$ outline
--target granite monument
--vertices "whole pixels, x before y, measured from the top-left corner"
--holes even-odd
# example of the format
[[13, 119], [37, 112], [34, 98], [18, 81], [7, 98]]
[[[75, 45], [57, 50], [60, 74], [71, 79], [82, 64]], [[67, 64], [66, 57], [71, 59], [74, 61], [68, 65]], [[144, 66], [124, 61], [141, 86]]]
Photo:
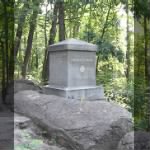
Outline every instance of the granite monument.
[[104, 91], [102, 85], [98, 86], [96, 86], [96, 56], [97, 46], [93, 44], [84, 41], [73, 39], [68, 39], [49, 46], [48, 51], [49, 49], [49, 83], [45, 88], [45, 93], [65, 97], [68, 99], [87, 99], [91, 100], [96, 99], [103, 100], [105, 99], [104, 95]]

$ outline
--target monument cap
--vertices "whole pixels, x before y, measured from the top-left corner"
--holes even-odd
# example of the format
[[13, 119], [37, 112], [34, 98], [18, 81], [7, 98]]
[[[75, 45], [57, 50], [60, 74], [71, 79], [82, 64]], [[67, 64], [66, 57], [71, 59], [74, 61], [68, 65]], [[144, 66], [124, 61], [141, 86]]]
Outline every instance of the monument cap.
[[89, 43], [84, 41], [71, 38], [72, 39], [67, 39], [58, 43], [52, 44], [54, 45], [50, 45], [48, 49], [50, 52], [53, 51], [62, 51], [67, 50], [82, 51], [97, 51], [98, 48], [97, 45]]

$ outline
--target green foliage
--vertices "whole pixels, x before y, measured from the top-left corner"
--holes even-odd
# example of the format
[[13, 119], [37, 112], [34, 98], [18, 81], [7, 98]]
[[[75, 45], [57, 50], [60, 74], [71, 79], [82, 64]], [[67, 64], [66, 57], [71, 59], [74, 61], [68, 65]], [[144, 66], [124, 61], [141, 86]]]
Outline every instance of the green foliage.
[[36, 139], [31, 136], [28, 132], [24, 131], [23, 130], [21, 135], [22, 143], [20, 144], [15, 144], [14, 146], [15, 150], [36, 150], [40, 148], [43, 143], [44, 142], [40, 139]]
[[[147, 81], [147, 75], [146, 71], [148, 66], [147, 65], [146, 61], [149, 60], [149, 53], [147, 48], [149, 44], [150, 40], [149, 39], [149, 34], [147, 33], [149, 29], [149, 24], [150, 12], [149, 7], [146, 7], [149, 5], [149, 1], [146, 0], [142, 1], [138, 1], [136, 0], [135, 3], [135, 10], [134, 12], [136, 20], [135, 21], [136, 25], [135, 28], [136, 30], [140, 28], [141, 31], [135, 33], [135, 39], [134, 58], [134, 103], [134, 113], [135, 125], [135, 129], [146, 130], [150, 130], [150, 126], [149, 119], [150, 116], [149, 109], [150, 104], [149, 106], [150, 101], [149, 100], [150, 98], [148, 94], [147, 95], [147, 90], [149, 85], [149, 81]], [[149, 71], [148, 75], [148, 77], [150, 73]], [[149, 90], [148, 91], [150, 94]]]
[[14, 2], [13, 0], [7, 1], [3, 1], [5, 0], [1, 1], [0, 2], [0, 93], [1, 91], [0, 96], [1, 94], [3, 98], [3, 102], [5, 102], [6, 90], [7, 87], [10, 81], [11, 82], [13, 80], [14, 64], [13, 55], [13, 51], [14, 27], [14, 10], [13, 6]]
[[150, 1], [148, 0], [134, 0], [134, 8], [135, 16], [138, 20], [139, 19], [143, 16], [148, 16], [146, 17], [150, 18], [150, 8], [148, 7], [150, 3]]
[[105, 94], [109, 102], [110, 101], [114, 101], [121, 105], [122, 106], [126, 108], [131, 112], [133, 113], [134, 111], [134, 90], [133, 81], [131, 81], [128, 83], [126, 82], [126, 78], [124, 77], [123, 76], [121, 72], [122, 69], [120, 68], [114, 68], [114, 71], [111, 67], [111, 70], [109, 65], [109, 69], [108, 66], [104, 69], [102, 66], [103, 70], [101, 69], [97, 75], [97, 84], [103, 84], [105, 90]]
[[124, 54], [122, 50], [118, 47], [116, 46], [118, 45], [114, 45], [110, 43], [107, 41], [102, 42], [100, 41], [96, 41], [96, 43], [99, 47], [98, 55], [101, 55], [101, 59], [105, 61], [105, 60], [109, 60], [109, 59], [111, 56], [116, 58], [121, 62], [125, 61], [124, 60]]
[[[105, 93], [109, 100], [114, 101], [125, 107], [134, 114], [136, 127], [147, 128], [147, 119], [141, 119], [147, 116], [147, 106], [148, 100], [143, 96], [145, 92], [145, 77], [144, 70], [145, 72], [144, 38], [144, 34], [140, 35], [137, 33], [138, 40], [134, 43], [134, 30], [129, 28], [133, 26], [133, 13], [140, 23], [140, 30], [143, 30], [144, 23], [142, 19], [145, 15], [149, 21], [148, 0], [141, 1], [139, 0], [135, 0], [135, 4], [133, 7], [133, 0], [96, 0], [98, 1], [88, 0], [83, 1], [79, 0], [64, 0], [65, 22], [66, 38], [75, 38], [84, 40], [98, 45], [97, 58], [98, 58], [97, 65], [97, 84], [103, 84], [105, 88]], [[53, 0], [41, 1], [40, 9], [38, 12], [37, 25], [33, 40], [31, 55], [27, 71], [27, 78], [41, 82], [41, 75], [43, 68], [45, 50], [47, 47], [45, 43], [48, 43], [52, 21], [54, 17], [53, 13], [54, 3], [57, 2]], [[26, 1], [29, 6], [23, 29], [23, 35], [21, 39], [21, 43], [15, 66], [15, 78], [21, 78], [21, 71], [27, 40], [29, 29], [29, 19], [32, 13], [33, 9], [37, 9], [36, 5], [34, 4], [32, 0]], [[18, 0], [15, 7], [16, 11], [15, 30], [16, 31], [19, 19], [23, 14], [23, 9], [24, 1]], [[58, 33], [59, 29], [57, 24], [56, 29], [56, 37], [54, 41], [58, 42], [59, 37]], [[129, 78], [127, 75], [127, 68], [129, 64]], [[129, 56], [127, 61], [127, 54], [129, 51]], [[46, 11], [46, 5], [48, 10]], [[127, 22], [129, 26], [126, 26]], [[133, 78], [135, 75], [135, 81]], [[149, 39], [148, 35], [147, 39]]]

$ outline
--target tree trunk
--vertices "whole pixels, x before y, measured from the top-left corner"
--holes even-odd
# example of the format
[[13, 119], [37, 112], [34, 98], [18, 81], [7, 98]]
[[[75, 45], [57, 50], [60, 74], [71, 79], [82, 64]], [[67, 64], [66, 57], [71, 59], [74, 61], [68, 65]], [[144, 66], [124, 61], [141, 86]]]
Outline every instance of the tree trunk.
[[14, 18], [13, 16], [14, 10], [7, 8], [13, 7], [12, 1], [1, 1], [1, 12], [2, 10], [1, 17], [1, 22], [0, 31], [4, 34], [0, 34], [0, 46], [1, 50], [0, 51], [0, 73], [1, 71], [0, 78], [0, 96], [0, 100], [2, 95], [2, 99], [3, 103], [5, 103], [5, 99], [7, 92], [7, 87], [9, 83], [9, 82], [13, 81], [14, 77], [14, 66], [13, 61], [14, 57], [14, 53], [12, 53], [14, 49], [13, 48], [13, 34], [14, 28], [12, 24], [14, 23]]
[[5, 43], [1, 42], [2, 54], [2, 90], [1, 88], [2, 92], [2, 95], [3, 103], [5, 103], [6, 89], [6, 84], [7, 86], [6, 79], [6, 62], [5, 53], [4, 44]]
[[38, 49], [38, 45], [37, 44], [38, 40], [37, 31], [36, 34], [36, 45], [35, 52], [36, 56], [35, 61], [35, 66], [37, 70], [39, 66], [39, 58]]
[[144, 18], [144, 47], [145, 63], [145, 78], [146, 90], [145, 97], [147, 101], [147, 117], [146, 115], [147, 119], [147, 121], [148, 127], [147, 125], [147, 130], [150, 131], [150, 67], [149, 69], [150, 65], [149, 67], [150, 63], [150, 55], [148, 54], [150, 54], [149, 50], [150, 52], [150, 47], [148, 47], [149, 43], [148, 39], [148, 35], [149, 33], [147, 25], [148, 21], [147, 17], [145, 15]]
[[[102, 32], [101, 37], [101, 41], [102, 41], [107, 28], [107, 25], [110, 13], [111, 7], [111, 2], [107, 13], [107, 14], [104, 26]], [[98, 72], [98, 65], [100, 57], [98, 54], [96, 64], [96, 72]]]
[[45, 17], [44, 30], [45, 43], [45, 48], [47, 48], [47, 12], [48, 2], [46, 5], [46, 12]]
[[147, 35], [148, 37], [147, 32], [148, 32], [147, 27], [147, 18], [148, 17], [144, 16], [144, 42], [145, 56], [145, 72], [146, 82], [148, 79], [148, 59], [147, 61], [148, 53], [148, 41], [147, 38], [148, 40]]
[[128, 0], [127, 0], [126, 9], [127, 20], [126, 25], [127, 25], [126, 30], [127, 35], [126, 40], [127, 44], [126, 55], [126, 67], [127, 65], [126, 70], [126, 78], [128, 83], [130, 79], [130, 64], [131, 66], [130, 57], [130, 40], [129, 25], [129, 13], [128, 4]]
[[[57, 21], [58, 7], [58, 3], [56, 2], [54, 6], [53, 16], [52, 25], [50, 30], [50, 34], [48, 44], [49, 45], [53, 44], [56, 36], [56, 29]], [[48, 80], [49, 70], [49, 63], [48, 50], [46, 46], [45, 50], [45, 54], [43, 66], [42, 76], [43, 82], [46, 82]]]
[[65, 28], [64, 15], [65, 17], [64, 10], [64, 1], [57, 2], [59, 3], [59, 41], [65, 40]]
[[31, 55], [32, 44], [34, 33], [36, 26], [36, 20], [38, 15], [39, 3], [37, 3], [33, 5], [37, 5], [37, 8], [33, 10], [33, 13], [30, 19], [30, 28], [28, 36], [27, 44], [27, 48], [26, 48], [24, 60], [22, 70], [22, 77], [25, 78], [26, 76], [27, 69], [29, 60]]
[[26, 16], [28, 11], [28, 6], [29, 8], [28, 0], [24, 5], [22, 9], [21, 15], [19, 16], [18, 27], [16, 33], [16, 35], [14, 47], [14, 58], [16, 59], [20, 45], [20, 43], [22, 35], [23, 25], [25, 21]]
[[4, 17], [3, 15], [4, 19], [3, 17], [4, 21], [3, 28], [5, 36], [4, 39], [3, 43], [1, 40], [2, 54], [2, 95], [3, 103], [5, 103], [6, 89], [8, 84], [9, 78], [9, 64], [8, 62], [9, 58], [8, 56], [9, 50], [8, 43], [9, 45], [8, 37], [9, 39], [8, 35], [9, 31], [8, 33], [8, 22], [9, 24], [8, 19], [9, 19], [8, 14], [9, 14], [7, 10], [7, 5], [9, 5], [5, 2], [3, 2], [3, 9]]

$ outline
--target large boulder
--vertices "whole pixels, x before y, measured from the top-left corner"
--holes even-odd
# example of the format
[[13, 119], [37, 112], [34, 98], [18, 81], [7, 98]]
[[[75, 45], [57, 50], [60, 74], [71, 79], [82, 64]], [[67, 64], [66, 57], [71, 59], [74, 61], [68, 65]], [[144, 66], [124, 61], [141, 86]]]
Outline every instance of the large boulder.
[[[8, 94], [12, 92], [15, 93], [20, 92], [18, 91], [29, 90], [41, 91], [42, 89], [42, 88], [33, 82], [34, 81], [23, 79], [17, 79], [19, 80], [14, 80], [14, 82], [10, 83], [10, 84], [7, 89], [7, 92]], [[13, 88], [13, 92], [12, 90]]]
[[52, 139], [45, 138], [44, 134], [46, 134], [46, 132], [41, 130], [41, 129], [34, 124], [31, 119], [26, 117], [19, 114], [15, 114], [14, 117], [14, 149], [19, 150], [25, 149], [40, 150], [66, 150], [65, 148], [61, 148], [52, 141]]
[[42, 88], [33, 82], [34, 81], [22, 79], [17, 79], [19, 80], [15, 80], [8, 85], [7, 89], [7, 93], [5, 102], [6, 104], [10, 104], [10, 105], [14, 103], [13, 98], [15, 93], [19, 92], [20, 91], [26, 90], [30, 90], [42, 92]]
[[150, 150], [150, 132], [142, 131], [135, 131], [134, 136], [134, 144], [135, 146], [134, 145], [135, 150]]
[[134, 131], [127, 133], [121, 140], [118, 145], [118, 149], [116, 150], [150, 150], [150, 132], [142, 131], [137, 131], [133, 132]]
[[128, 133], [120, 140], [120, 141], [118, 145], [118, 146], [117, 150], [134, 150], [134, 132], [133, 131]]
[[38, 125], [42, 127], [48, 131], [51, 137], [55, 138], [56, 142], [61, 145], [64, 146], [70, 150], [116, 150], [119, 142], [124, 135], [132, 130], [132, 115], [125, 109], [114, 103], [109, 102], [105, 101], [89, 101], [67, 100], [58, 96], [41, 94], [41, 93], [34, 91], [29, 90], [27, 91], [21, 91], [15, 94], [15, 111], [23, 114], [27, 116], [32, 118]]

